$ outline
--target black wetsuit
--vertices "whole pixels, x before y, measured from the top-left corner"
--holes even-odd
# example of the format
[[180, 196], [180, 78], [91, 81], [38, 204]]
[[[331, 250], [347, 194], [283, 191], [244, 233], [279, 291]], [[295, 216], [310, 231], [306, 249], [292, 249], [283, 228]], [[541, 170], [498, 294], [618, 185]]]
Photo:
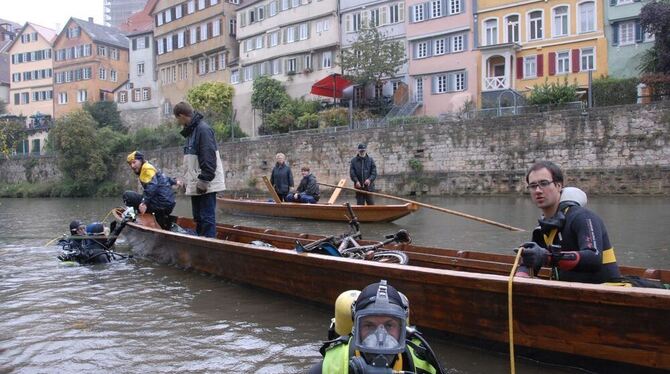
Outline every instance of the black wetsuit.
[[539, 221], [540, 225], [534, 230], [532, 240], [542, 247], [551, 251], [551, 245], [560, 246], [560, 252], [576, 252], [576, 261], [559, 262], [557, 268], [558, 280], [591, 283], [602, 283], [610, 281], [617, 281], [621, 277], [612, 246], [602, 219], [589, 210], [577, 205], [564, 207], [559, 207], [559, 212], [551, 219]]

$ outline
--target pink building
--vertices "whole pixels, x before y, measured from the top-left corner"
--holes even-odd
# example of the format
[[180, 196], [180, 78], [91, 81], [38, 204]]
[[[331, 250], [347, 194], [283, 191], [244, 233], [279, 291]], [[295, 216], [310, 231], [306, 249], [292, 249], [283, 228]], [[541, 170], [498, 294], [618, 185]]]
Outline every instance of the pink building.
[[407, 22], [406, 34], [408, 45], [410, 88], [413, 100], [423, 104], [414, 114], [434, 116], [451, 112], [458, 112], [468, 103], [476, 104], [478, 89], [477, 71], [479, 52], [475, 50], [473, 16], [470, 3], [465, 0], [435, 0], [429, 1], [407, 0]]

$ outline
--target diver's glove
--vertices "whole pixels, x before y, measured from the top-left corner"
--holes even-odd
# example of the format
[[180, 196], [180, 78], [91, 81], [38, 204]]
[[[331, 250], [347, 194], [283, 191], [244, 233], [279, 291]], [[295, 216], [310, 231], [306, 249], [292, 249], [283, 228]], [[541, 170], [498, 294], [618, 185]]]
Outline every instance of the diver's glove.
[[[534, 274], [537, 274], [540, 270], [542, 266], [548, 266], [551, 261], [551, 253], [547, 250], [541, 247], [535, 242], [526, 242], [520, 246], [522, 250], [521, 259], [521, 264], [529, 269], [533, 270]], [[515, 248], [515, 252], [519, 251]]]

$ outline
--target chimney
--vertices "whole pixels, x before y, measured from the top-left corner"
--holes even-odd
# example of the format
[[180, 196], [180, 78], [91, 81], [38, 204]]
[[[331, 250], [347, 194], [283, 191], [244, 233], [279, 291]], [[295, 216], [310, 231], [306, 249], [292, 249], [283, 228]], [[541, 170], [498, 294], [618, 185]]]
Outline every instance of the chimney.
[[90, 23], [94, 23], [94, 18], [92, 17], [88, 17], [88, 22]]

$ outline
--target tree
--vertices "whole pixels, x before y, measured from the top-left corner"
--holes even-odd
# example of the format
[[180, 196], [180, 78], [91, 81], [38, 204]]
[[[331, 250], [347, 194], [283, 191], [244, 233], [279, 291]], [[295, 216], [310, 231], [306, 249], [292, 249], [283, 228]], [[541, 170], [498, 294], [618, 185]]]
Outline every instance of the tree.
[[7, 120], [0, 120], [0, 152], [6, 157], [8, 157], [26, 137], [25, 125], [23, 123], [24, 117], [20, 117], [17, 119]]
[[95, 189], [96, 185], [104, 181], [109, 172], [108, 165], [112, 165], [108, 157], [106, 144], [102, 137], [109, 135], [109, 131], [100, 131], [101, 135], [97, 136], [97, 123], [87, 111], [77, 110], [58, 120], [55, 126], [49, 133], [49, 142], [57, 154], [57, 160], [59, 168], [65, 177], [67, 182], [73, 182], [77, 187], [76, 195], [86, 195]]
[[365, 86], [371, 83], [378, 85], [385, 79], [395, 76], [407, 61], [405, 52], [405, 48], [402, 42], [391, 40], [384, 34], [380, 32], [375, 27], [364, 27], [359, 32], [357, 41], [353, 43], [350, 47], [343, 49], [340, 58], [340, 63], [344, 72], [346, 77], [359, 85]]
[[532, 105], [561, 104], [572, 102], [577, 99], [577, 90], [578, 86], [575, 84], [568, 84], [566, 77], [562, 83], [555, 82], [549, 83], [546, 81], [541, 85], [534, 85], [533, 89], [527, 102]]
[[261, 110], [261, 117], [264, 125], [268, 115], [280, 107], [288, 101], [289, 97], [285, 89], [278, 80], [276, 80], [267, 76], [260, 76], [253, 81], [253, 91], [251, 99], [252, 108]]
[[232, 86], [223, 82], [206, 82], [190, 89], [187, 93], [187, 100], [194, 108], [202, 113], [211, 120], [214, 121], [223, 119], [230, 120], [232, 112], [232, 99], [234, 94], [234, 90]]
[[89, 103], [87, 102], [84, 106], [84, 110], [90, 114], [97, 123], [97, 128], [102, 128], [107, 127], [114, 131], [126, 134], [127, 130], [123, 125], [116, 102], [106, 101], [99, 101], [101, 102]]
[[670, 1], [664, 0], [651, 2], [642, 7], [640, 15], [640, 23], [642, 28], [645, 32], [653, 34], [655, 38], [654, 47], [646, 52], [642, 57], [640, 67], [641, 71], [645, 73], [663, 73], [670, 74]]

